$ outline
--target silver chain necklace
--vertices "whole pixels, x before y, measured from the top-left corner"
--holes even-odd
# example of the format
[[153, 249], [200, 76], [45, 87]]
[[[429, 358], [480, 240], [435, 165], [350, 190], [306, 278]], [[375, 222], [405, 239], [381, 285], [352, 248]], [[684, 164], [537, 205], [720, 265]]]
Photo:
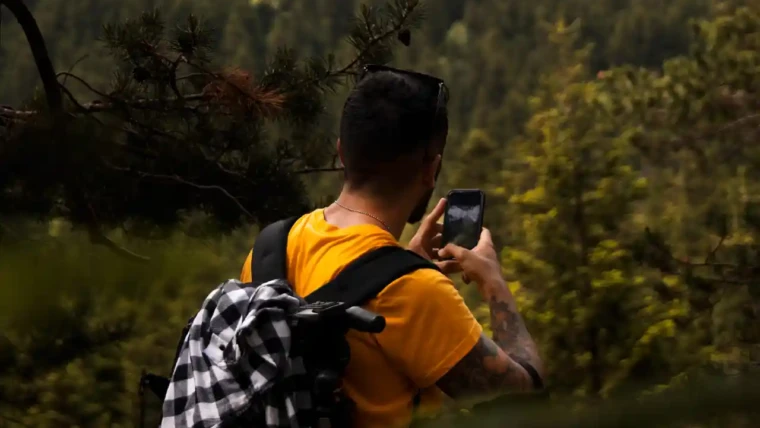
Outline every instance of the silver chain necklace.
[[369, 213], [362, 211], [349, 208], [341, 204], [337, 201], [335, 201], [334, 204], [344, 209], [345, 210], [366, 216], [372, 218], [382, 224], [385, 229], [390, 232], [390, 228], [384, 221], [373, 215]]

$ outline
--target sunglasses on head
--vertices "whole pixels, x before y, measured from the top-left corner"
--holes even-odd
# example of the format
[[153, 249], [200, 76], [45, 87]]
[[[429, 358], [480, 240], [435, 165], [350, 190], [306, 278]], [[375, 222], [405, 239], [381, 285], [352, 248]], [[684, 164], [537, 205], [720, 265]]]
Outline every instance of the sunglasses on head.
[[[372, 73], [386, 71], [403, 75], [409, 76], [434, 88], [437, 93], [436, 106], [431, 125], [432, 129], [439, 118], [438, 116], [444, 110], [449, 99], [449, 92], [448, 88], [443, 80], [434, 76], [412, 71], [399, 69], [383, 65], [369, 64], [364, 66], [361, 74], [359, 80], [363, 79], [368, 75]], [[436, 174], [436, 179], [441, 168], [439, 163], [439, 170]], [[442, 147], [441, 156], [443, 151]]]
[[435, 88], [437, 94], [436, 109], [434, 113], [433, 119], [434, 123], [440, 113], [446, 105], [449, 99], [449, 91], [443, 80], [434, 76], [422, 73], [394, 68], [388, 66], [372, 64], [368, 64], [363, 67], [363, 71], [360, 76], [360, 80], [364, 79], [367, 75], [372, 73], [386, 71], [412, 77]]

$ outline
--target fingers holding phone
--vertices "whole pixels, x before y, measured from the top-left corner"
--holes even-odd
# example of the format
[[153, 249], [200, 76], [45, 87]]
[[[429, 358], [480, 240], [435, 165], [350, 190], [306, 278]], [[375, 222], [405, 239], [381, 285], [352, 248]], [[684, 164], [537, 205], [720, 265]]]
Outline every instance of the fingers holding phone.
[[439, 260], [433, 262], [445, 275], [450, 275], [462, 272], [462, 268], [458, 261], [452, 259], [450, 260]]
[[443, 240], [443, 224], [438, 222], [444, 214], [447, 204], [447, 200], [443, 197], [430, 213], [425, 217], [416, 233], [409, 243], [408, 248], [423, 257], [434, 262], [444, 274], [448, 275], [460, 272], [458, 264], [452, 261], [442, 261], [438, 260], [438, 250], [441, 248]]
[[442, 249], [438, 253], [439, 267], [443, 265], [450, 270], [459, 270], [463, 272], [463, 279], [466, 284], [473, 280], [482, 286], [490, 278], [501, 278], [501, 270], [489, 231], [483, 227], [483, 221], [485, 206], [485, 194], [479, 189], [454, 189], [447, 195], [444, 215], [444, 223], [441, 238]]
[[[482, 228], [479, 238], [478, 243], [474, 248], [470, 250], [452, 243], [449, 244], [439, 251], [440, 258], [445, 259], [453, 258], [456, 262], [463, 273], [463, 279], [468, 284], [471, 280], [476, 282], [481, 288], [493, 283], [501, 282], [501, 266], [495, 249], [493, 243], [490, 231], [486, 228]], [[482, 290], [484, 293], [488, 290]]]

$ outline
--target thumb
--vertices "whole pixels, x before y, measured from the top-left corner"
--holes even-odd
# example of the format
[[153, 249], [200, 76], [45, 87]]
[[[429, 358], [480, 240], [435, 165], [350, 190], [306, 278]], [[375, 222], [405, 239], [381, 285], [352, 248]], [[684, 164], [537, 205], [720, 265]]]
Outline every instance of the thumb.
[[450, 243], [438, 252], [439, 258], [443, 259], [452, 258], [458, 259], [460, 262], [465, 255], [467, 250], [464, 248]]
[[436, 224], [443, 214], [446, 208], [446, 199], [442, 197], [431, 212], [427, 215], [423, 221], [423, 225], [429, 232], [433, 232], [434, 230], [433, 226]]
[[491, 233], [490, 232], [487, 228], [482, 228], [482, 229], [479, 240], [477, 246], [493, 246], [493, 242]]

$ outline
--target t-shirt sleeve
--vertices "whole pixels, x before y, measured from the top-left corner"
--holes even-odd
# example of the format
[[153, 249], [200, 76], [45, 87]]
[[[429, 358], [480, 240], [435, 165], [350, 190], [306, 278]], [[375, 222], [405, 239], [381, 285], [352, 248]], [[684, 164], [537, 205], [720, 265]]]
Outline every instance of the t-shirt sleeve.
[[449, 278], [439, 272], [428, 269], [423, 269], [401, 278], [388, 286], [378, 297], [373, 305], [375, 310], [386, 318], [386, 329], [381, 333], [376, 335], [379, 344], [389, 359], [398, 367], [420, 388], [426, 388], [433, 385], [466, 355], [475, 346], [482, 332], [482, 328], [469, 309]]
[[248, 283], [252, 281], [251, 265], [252, 263], [252, 250], [248, 255], [243, 265], [242, 270], [240, 276], [240, 281], [244, 283]]

